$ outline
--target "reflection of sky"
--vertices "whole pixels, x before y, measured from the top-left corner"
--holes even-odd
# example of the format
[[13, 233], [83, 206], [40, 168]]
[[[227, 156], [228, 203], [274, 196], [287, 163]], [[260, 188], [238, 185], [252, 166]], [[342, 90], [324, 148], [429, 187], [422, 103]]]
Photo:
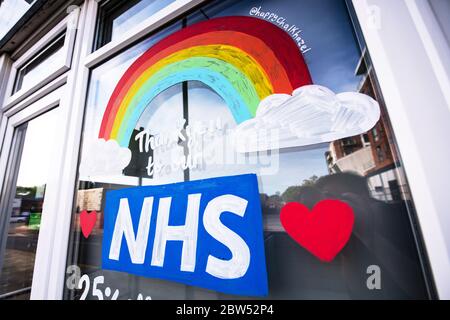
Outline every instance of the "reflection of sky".
[[[310, 148], [308, 150], [283, 152], [282, 150], [278, 155], [262, 158], [256, 158], [260, 165], [242, 164], [210, 165], [201, 170], [191, 170], [191, 178], [195, 180], [200, 179], [228, 175], [232, 175], [248, 173], [258, 173], [260, 178], [260, 192], [269, 194], [273, 194], [278, 191], [282, 192], [289, 186], [301, 184], [304, 179], [307, 179], [314, 175], [320, 176], [328, 174], [324, 156], [327, 146], [322, 144], [322, 145]], [[215, 93], [205, 86], [196, 83], [189, 86], [189, 122], [214, 120], [220, 118], [221, 122], [231, 129], [235, 127], [236, 124], [229, 109], [221, 98]], [[265, 175], [261, 175], [261, 166], [278, 168], [275, 174]], [[233, 149], [230, 146], [225, 152], [234, 153]]]
[[[360, 56], [360, 51], [354, 37], [353, 27], [349, 18], [344, 0], [268, 0], [262, 1], [258, 0], [238, 1], [225, 1], [217, 5], [215, 1], [203, 11], [210, 17], [237, 15], [248, 15], [251, 8], [261, 6], [261, 11], [269, 11], [286, 18], [286, 23], [294, 24], [303, 30], [301, 34], [307, 45], [313, 49], [306, 53], [304, 57], [315, 84], [323, 85], [338, 93], [345, 91], [356, 91], [359, 80], [353, 75]], [[201, 14], [194, 14], [189, 21], [191, 23], [204, 18]]]
[[62, 40], [59, 48], [48, 56], [37, 65], [33, 66], [32, 68], [28, 67], [27, 68], [26, 72], [23, 73], [21, 85], [17, 90], [26, 90], [37, 84], [57, 70], [57, 68], [61, 67], [64, 63], [66, 52], [64, 49]]
[[175, 0], [142, 0], [129, 9], [119, 16], [113, 21], [112, 40], [114, 40], [135, 26], [137, 21], [139, 22], [144, 20], [162, 9], [174, 1]]
[[29, 4], [35, 1], [15, 0], [2, 0], [0, 7], [0, 39], [4, 37], [7, 33], [29, 8], [32, 4]]
[[302, 151], [292, 151], [286, 152], [280, 151], [279, 158], [279, 173], [275, 175], [269, 175], [260, 177], [262, 187], [260, 191], [270, 195], [278, 192], [282, 193], [284, 191], [290, 186], [301, 185], [303, 181], [315, 175], [320, 177], [328, 174], [324, 154], [327, 149], [327, 146], [321, 145], [320, 147], [312, 148]]
[[[182, 85], [178, 84], [169, 88], [158, 95], [147, 107], [140, 118], [136, 128], [143, 128], [152, 135], [162, 134], [165, 135], [176, 132], [183, 118], [183, 104]], [[154, 168], [153, 178], [154, 180], [153, 184], [157, 183], [160, 184], [183, 181], [184, 177], [183, 172], [180, 167], [177, 171], [166, 166], [159, 172]], [[183, 154], [183, 148], [180, 146], [175, 146], [169, 150], [156, 149], [153, 153], [153, 159], [165, 165], [170, 164], [175, 157], [173, 153]]]
[[28, 122], [19, 170], [17, 184], [18, 186], [27, 187], [40, 186], [47, 183], [51, 160], [54, 155], [54, 138], [57, 133], [58, 117], [58, 107]]
[[170, 132], [176, 129], [178, 125], [183, 118], [183, 106], [182, 85], [178, 84], [169, 88], [154, 98], [150, 104], [146, 108], [140, 118], [135, 128], [144, 128], [153, 135], [163, 132]]

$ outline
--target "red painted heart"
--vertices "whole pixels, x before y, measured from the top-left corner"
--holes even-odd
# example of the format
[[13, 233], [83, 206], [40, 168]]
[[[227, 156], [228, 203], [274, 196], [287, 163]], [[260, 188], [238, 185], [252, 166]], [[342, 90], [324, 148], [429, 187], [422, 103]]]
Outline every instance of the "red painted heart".
[[311, 211], [304, 205], [296, 202], [287, 203], [281, 210], [280, 219], [281, 223], [286, 231], [294, 240], [320, 260], [326, 262], [331, 262], [340, 251], [344, 248], [350, 237], [353, 228], [354, 220], [354, 215], [353, 210], [347, 203], [337, 200], [323, 200], [316, 204]]
[[97, 212], [92, 210], [89, 214], [86, 210], [83, 210], [80, 214], [80, 224], [82, 233], [85, 238], [88, 238], [92, 231], [96, 223], [97, 217]]

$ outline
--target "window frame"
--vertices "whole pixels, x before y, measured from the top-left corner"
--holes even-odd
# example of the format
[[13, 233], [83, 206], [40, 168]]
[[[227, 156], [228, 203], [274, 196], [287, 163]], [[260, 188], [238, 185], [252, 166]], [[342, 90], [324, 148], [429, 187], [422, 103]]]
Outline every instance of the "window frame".
[[43, 62], [54, 54], [61, 48], [64, 52], [65, 30], [61, 35], [57, 36], [50, 42], [48, 44], [45, 48], [29, 61], [23, 66], [18, 69], [12, 89], [12, 93], [13, 95], [19, 91], [23, 89], [23, 83], [24, 79], [29, 72], [27, 72], [27, 68], [31, 66], [30, 72], [33, 70], [35, 66], [39, 66]]
[[[19, 102], [23, 100], [56, 78], [70, 69], [72, 60], [75, 37], [76, 37], [76, 26], [78, 19], [78, 11], [75, 11], [71, 14], [69, 14], [63, 19], [49, 32], [43, 36], [28, 50], [16, 60], [12, 64], [6, 89], [6, 100], [3, 106], [3, 110], [7, 110]], [[62, 34], [64, 34], [64, 43], [62, 49], [64, 57], [63, 63], [55, 70], [37, 83], [28, 88], [22, 88], [14, 92], [15, 85], [18, 77], [22, 69], [37, 59], [41, 57]]]
[[[132, 0], [125, 3], [113, 1], [102, 1], [99, 5], [99, 12], [97, 20], [96, 33], [95, 41], [94, 42], [93, 51], [97, 50], [111, 41], [112, 33], [112, 24], [113, 20], [132, 7], [140, 1], [138, 0]], [[106, 25], [109, 28], [105, 28]]]
[[[0, 189], [2, 204], [0, 207], [0, 231], [1, 235], [0, 242], [0, 268], [2, 265], [4, 247], [7, 237], [7, 228], [9, 224], [11, 204], [10, 200], [14, 186], [14, 177], [21, 162], [16, 162], [20, 157], [20, 150], [23, 146], [19, 146], [15, 132], [22, 125], [53, 109], [59, 105], [64, 87], [60, 87], [24, 109], [5, 119], [6, 124], [3, 149], [10, 152], [3, 152], [0, 156]], [[50, 173], [48, 185], [50, 192], [46, 192], [46, 197], [43, 208], [42, 213], [41, 227], [39, 233], [34, 266], [32, 289], [35, 287], [43, 273], [45, 266], [43, 260], [47, 254], [49, 244], [52, 232], [51, 226], [56, 214], [51, 205], [51, 199], [54, 194], [51, 190], [54, 189], [54, 173]], [[53, 167], [57, 163], [51, 163]], [[58, 161], [56, 159], [51, 162]]]
[[[450, 223], [448, 212], [448, 198], [446, 186], [450, 178], [450, 173], [441, 170], [447, 167], [448, 148], [434, 148], [431, 153], [429, 140], [440, 146], [440, 141], [449, 134], [450, 122], [447, 113], [444, 119], [442, 114], [448, 112], [450, 105], [450, 81], [447, 67], [450, 60], [450, 51], [443, 32], [428, 1], [401, 1], [351, 0], [369, 51], [380, 88], [384, 98], [392, 127], [404, 165], [417, 215], [417, 222], [422, 235], [438, 296], [441, 299], [450, 299], [450, 236], [446, 228]], [[410, 61], [415, 61], [423, 76], [411, 78]], [[423, 109], [424, 101], [433, 101], [433, 108], [428, 109], [428, 116], [425, 120]], [[441, 120], [430, 122], [431, 118]], [[404, 60], [406, 53], [409, 61]], [[427, 130], [416, 129], [425, 127]], [[409, 84], [406, 89], [403, 84]]]
[[[152, 15], [119, 37], [87, 55], [84, 60], [84, 65], [89, 68], [91, 68], [105, 61], [105, 60], [146, 37], [151, 33], [173, 20], [183, 15], [209, 0], [176, 0], [163, 9]], [[100, 4], [97, 3], [96, 10], [98, 10]]]
[[[34, 92], [28, 91], [23, 98], [12, 101], [9, 96], [4, 97], [0, 110], [0, 139], [1, 143], [0, 166], [0, 189], [6, 183], [4, 170], [8, 164], [8, 158], [10, 157], [14, 127], [19, 125], [58, 105], [58, 117], [62, 129], [56, 139], [55, 143], [58, 147], [52, 160], [51, 168], [55, 168], [50, 174], [46, 192], [44, 210], [47, 216], [41, 220], [41, 230], [38, 240], [31, 293], [31, 299], [57, 299], [49, 294], [61, 290], [51, 286], [59, 276], [52, 273], [55, 268], [54, 264], [61, 261], [60, 257], [64, 257], [65, 262], [66, 247], [64, 238], [68, 238], [69, 230], [63, 226], [69, 224], [64, 218], [71, 219], [62, 213], [70, 211], [64, 207], [65, 203], [62, 199], [69, 192], [59, 189], [63, 186], [70, 188], [70, 172], [63, 170], [66, 163], [65, 159], [72, 149], [68, 147], [80, 138], [81, 130], [77, 130], [71, 125], [81, 123], [82, 115], [77, 114], [80, 110], [72, 108], [72, 103], [81, 97], [74, 96], [75, 89], [88, 78], [78, 77], [84, 73], [79, 64], [81, 52], [89, 52], [82, 40], [84, 37], [88, 38], [91, 31], [85, 34], [84, 22], [94, 20], [95, 12], [88, 17], [86, 5], [77, 6], [70, 6], [63, 8], [65, 16], [61, 21], [61, 10], [49, 18], [50, 23], [60, 21], [48, 34], [55, 35], [60, 34], [61, 27], [66, 27], [66, 32], [71, 33], [73, 37], [81, 33], [80, 37], [71, 39], [72, 44], [73, 58], [69, 69], [65, 68], [62, 74], [54, 76], [52, 80], [46, 78], [39, 82], [38, 87]], [[17, 70], [9, 70], [10, 66], [14, 65], [13, 60], [5, 54], [1, 60], [0, 76], [8, 75], [9, 80], [14, 79], [13, 73]], [[39, 44], [44, 45], [41, 38], [22, 56], [29, 57]], [[71, 206], [73, 193], [67, 201]], [[39, 30], [33, 37], [39, 39]], [[16, 60], [27, 60], [21, 57]], [[63, 273], [59, 274], [64, 277]]]

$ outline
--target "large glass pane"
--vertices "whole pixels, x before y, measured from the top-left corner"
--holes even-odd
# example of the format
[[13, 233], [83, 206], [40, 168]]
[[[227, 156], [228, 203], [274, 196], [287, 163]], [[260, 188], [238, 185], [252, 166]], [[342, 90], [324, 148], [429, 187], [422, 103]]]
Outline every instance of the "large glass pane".
[[9, 212], [1, 212], [9, 215], [9, 226], [2, 243], [7, 243], [0, 253], [1, 270], [0, 275], [0, 298], [7, 299], [25, 299], [29, 298], [31, 288], [37, 244], [44, 201], [51, 161], [54, 150], [54, 139], [56, 135], [58, 126], [57, 119], [58, 109], [54, 109], [22, 125], [16, 129], [16, 140], [19, 144], [16, 149], [18, 153], [17, 155], [18, 170], [14, 175], [18, 178], [13, 190], [12, 204]]
[[[418, 230], [414, 226], [414, 206], [381, 93], [377, 88], [375, 75], [361, 38], [359, 44], [346, 2], [333, 0], [233, 1], [214, 1], [183, 18], [181, 31], [168, 28], [157, 40], [151, 37], [93, 70], [86, 110], [77, 205], [74, 211], [64, 297], [75, 299], [97, 299], [88, 285], [98, 283], [105, 299], [132, 299], [149, 297], [156, 299], [247, 298], [238, 292], [233, 295], [205, 288], [204, 282], [196, 286], [188, 285], [172, 274], [183, 275], [182, 271], [162, 265], [157, 277], [145, 276], [145, 271], [131, 272], [107, 270], [108, 250], [100, 236], [107, 234], [108, 196], [114, 194], [111, 190], [131, 190], [129, 211], [145, 211], [139, 188], [124, 188], [180, 182], [197, 182], [202, 179], [232, 176], [249, 173], [256, 174], [263, 221], [263, 233], [266, 264], [258, 267], [267, 270], [268, 298], [283, 299], [378, 299], [382, 298], [417, 299], [432, 297], [433, 291]], [[322, 205], [330, 203], [344, 205], [351, 213], [352, 221], [345, 240], [330, 260], [321, 252], [341, 239], [335, 239], [324, 245], [305, 243], [300, 237], [312, 230], [320, 230], [311, 237], [318, 243], [331, 233], [312, 225], [296, 233], [302, 215], [294, 211], [294, 227], [283, 222], [283, 213], [295, 206], [318, 215]], [[153, 205], [152, 217], [144, 262], [132, 262], [130, 251], [125, 264], [150, 266], [155, 227], [158, 205]], [[345, 226], [345, 220], [336, 206], [327, 212], [331, 228]], [[178, 238], [165, 251], [171, 258], [180, 261], [181, 245]], [[129, 156], [113, 175], [104, 168], [117, 160], [121, 153]], [[100, 176], [84, 174], [88, 163], [97, 159], [100, 166], [95, 167]], [[306, 73], [299, 64], [293, 70], [283, 67], [300, 57], [304, 59]], [[121, 245], [133, 250], [134, 239], [123, 237]], [[371, 118], [374, 109], [359, 109], [368, 101], [378, 112], [375, 120]], [[206, 263], [203, 251], [196, 256], [202, 269]], [[107, 121], [110, 110], [115, 110], [117, 123]], [[259, 139], [256, 145], [243, 145], [238, 142], [254, 139]], [[254, 131], [242, 131], [245, 126], [256, 122]], [[169, 225], [181, 226], [184, 222], [176, 217]], [[284, 77], [290, 79], [287, 87], [277, 82]], [[344, 105], [346, 114], [333, 113]], [[285, 59], [281, 58], [290, 45], [292, 50]], [[257, 136], [257, 129], [263, 129], [268, 135]], [[228, 215], [221, 223], [232, 225]], [[134, 233], [138, 231], [137, 221], [132, 221]], [[86, 232], [86, 221], [95, 225]], [[264, 27], [277, 35], [265, 35]], [[127, 63], [120, 68], [114, 68], [125, 59]], [[209, 221], [199, 219], [199, 228]]]

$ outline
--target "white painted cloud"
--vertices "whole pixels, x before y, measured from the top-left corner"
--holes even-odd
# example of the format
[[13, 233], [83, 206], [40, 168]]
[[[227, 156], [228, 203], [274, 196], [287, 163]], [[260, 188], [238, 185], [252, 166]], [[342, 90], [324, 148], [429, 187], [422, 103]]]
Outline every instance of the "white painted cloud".
[[83, 153], [79, 171], [80, 171], [80, 176], [86, 177], [110, 175], [121, 175], [124, 168], [130, 163], [132, 154], [130, 150], [127, 148], [120, 147], [115, 140], [110, 140], [106, 141], [103, 139], [98, 139], [93, 141], [85, 148]]
[[294, 90], [293, 95], [283, 94], [274, 94], [262, 100], [257, 110], [255, 118], [246, 121], [240, 124], [235, 130], [236, 147], [238, 152], [248, 152], [263, 151], [273, 149], [303, 146], [328, 142], [364, 133], [374, 127], [380, 116], [380, 111], [378, 103], [370, 97], [360, 93], [348, 92], [337, 94], [325, 87], [316, 85], [307, 85]]

